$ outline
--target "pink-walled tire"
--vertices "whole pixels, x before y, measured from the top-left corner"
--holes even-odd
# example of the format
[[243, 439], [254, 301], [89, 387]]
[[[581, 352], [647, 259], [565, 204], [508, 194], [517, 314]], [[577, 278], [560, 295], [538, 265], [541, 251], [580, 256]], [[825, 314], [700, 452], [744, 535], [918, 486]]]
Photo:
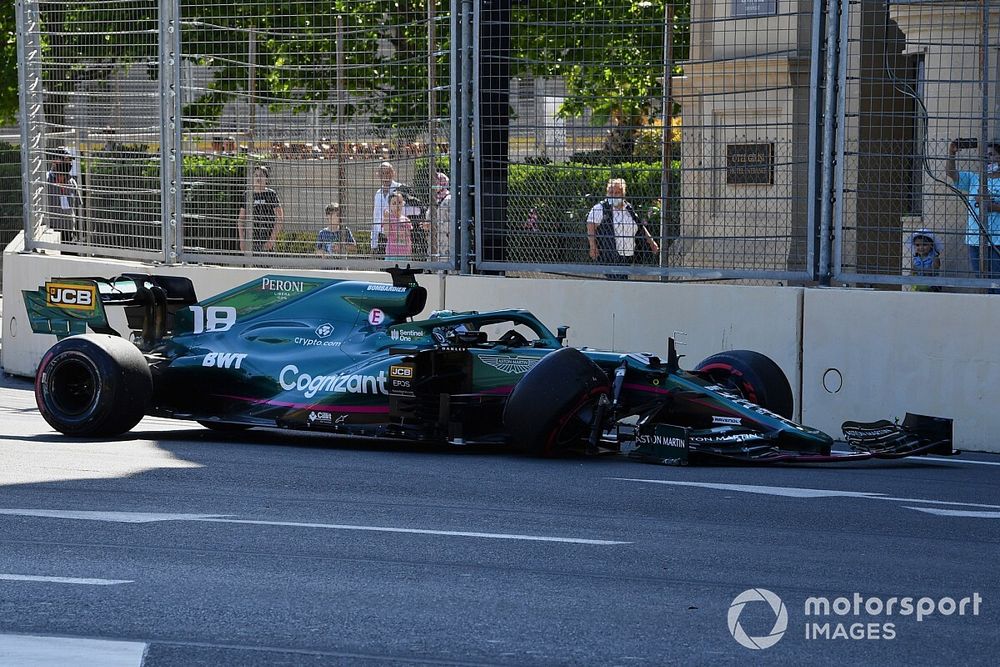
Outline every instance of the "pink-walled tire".
[[710, 378], [720, 385], [734, 390], [748, 400], [790, 420], [793, 415], [793, 395], [786, 376], [778, 365], [768, 357], [757, 352], [746, 350], [733, 350], [712, 355], [704, 360], [696, 367], [695, 371]]

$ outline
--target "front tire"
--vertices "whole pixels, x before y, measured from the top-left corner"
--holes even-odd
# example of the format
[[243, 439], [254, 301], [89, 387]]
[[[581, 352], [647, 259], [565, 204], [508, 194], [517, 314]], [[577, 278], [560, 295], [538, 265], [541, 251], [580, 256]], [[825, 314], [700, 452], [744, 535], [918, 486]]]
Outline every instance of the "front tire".
[[146, 358], [133, 344], [119, 337], [102, 334], [85, 334], [60, 340], [45, 354], [39, 366], [35, 382], [35, 397], [38, 408], [46, 422], [56, 430], [66, 435], [84, 437], [106, 437], [126, 433], [139, 422], [147, 410], [152, 394], [152, 378]]
[[554, 456], [589, 435], [589, 421], [590, 411], [603, 394], [610, 394], [611, 388], [607, 375], [593, 362], [577, 349], [563, 348], [542, 358], [516, 385], [507, 400], [503, 416], [504, 427], [517, 443], [533, 454], [543, 456]]
[[722, 386], [735, 391], [748, 400], [787, 419], [791, 419], [793, 415], [793, 395], [786, 376], [778, 365], [768, 357], [757, 352], [746, 350], [733, 350], [712, 355], [701, 362], [695, 370]]

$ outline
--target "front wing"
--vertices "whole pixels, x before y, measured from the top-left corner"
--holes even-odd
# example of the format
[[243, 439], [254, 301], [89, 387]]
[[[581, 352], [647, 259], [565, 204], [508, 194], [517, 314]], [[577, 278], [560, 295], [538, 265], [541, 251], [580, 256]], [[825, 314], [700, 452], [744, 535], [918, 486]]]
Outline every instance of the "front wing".
[[631, 458], [644, 462], [668, 465], [682, 465], [703, 462], [756, 463], [764, 464], [783, 463], [835, 463], [873, 459], [892, 459], [931, 454], [947, 456], [958, 454], [953, 445], [951, 419], [907, 413], [901, 424], [885, 420], [866, 422], [844, 421], [842, 428], [849, 452], [800, 452], [789, 450], [787, 440], [781, 431], [759, 432], [733, 427], [694, 429], [662, 423], [640, 428], [634, 433], [634, 441], [621, 444], [621, 451]]

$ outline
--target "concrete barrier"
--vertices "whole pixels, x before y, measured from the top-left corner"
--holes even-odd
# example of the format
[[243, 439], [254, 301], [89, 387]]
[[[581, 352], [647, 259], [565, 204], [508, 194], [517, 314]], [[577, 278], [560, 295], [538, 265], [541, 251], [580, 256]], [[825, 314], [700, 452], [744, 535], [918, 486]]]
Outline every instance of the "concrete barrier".
[[[792, 386], [798, 420], [840, 436], [840, 424], [847, 419], [868, 420], [901, 418], [907, 411], [955, 419], [956, 446], [963, 449], [1000, 452], [1000, 411], [994, 409], [1000, 383], [1000, 358], [993, 351], [1000, 325], [1000, 300], [997, 296], [832, 289], [775, 288], [667, 283], [529, 279], [429, 274], [418, 277], [429, 293], [427, 309], [480, 310], [523, 308], [533, 311], [553, 331], [560, 325], [570, 325], [569, 344], [621, 351], [644, 351], [665, 356], [667, 337], [677, 337], [684, 368], [691, 368], [708, 355], [727, 349], [753, 349], [771, 357], [782, 367]], [[30, 377], [55, 336], [30, 333], [21, 290], [34, 290], [55, 276], [111, 276], [124, 272], [179, 274], [193, 279], [200, 296], [212, 295], [268, 273], [389, 281], [385, 273], [300, 270], [276, 271], [198, 266], [154, 266], [128, 262], [19, 252], [15, 241], [5, 253], [2, 363], [6, 372]]]
[[449, 276], [446, 281], [445, 302], [450, 310], [486, 310], [506, 308], [524, 308], [532, 311], [553, 331], [560, 325], [570, 325], [568, 344], [620, 351], [645, 351], [665, 357], [667, 338], [674, 334], [680, 344], [677, 351], [685, 356], [680, 365], [689, 369], [711, 354], [730, 349], [752, 349], [771, 357], [782, 367], [797, 397], [800, 373], [801, 288], [727, 286], [648, 282], [616, 282], [600, 280], [515, 279], [469, 276]]
[[1000, 357], [996, 350], [1000, 325], [1000, 296], [986, 295], [872, 291], [848, 289], [806, 289], [803, 314], [803, 421], [832, 434], [840, 434], [840, 425], [845, 419], [870, 420], [901, 418], [908, 412], [953, 418], [956, 448], [1000, 452], [1000, 410], [996, 409], [1000, 384]]

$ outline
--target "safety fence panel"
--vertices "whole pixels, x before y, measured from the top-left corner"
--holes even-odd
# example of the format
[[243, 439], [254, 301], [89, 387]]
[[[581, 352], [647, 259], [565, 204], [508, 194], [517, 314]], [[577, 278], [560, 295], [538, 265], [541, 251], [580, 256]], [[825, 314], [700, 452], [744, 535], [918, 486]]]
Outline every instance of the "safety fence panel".
[[[721, 278], [802, 279], [812, 277], [815, 197], [818, 87], [820, 30], [810, 2], [693, 2], [675, 5], [661, 1], [584, 3], [528, 0], [505, 12], [502, 3], [484, 2], [478, 16], [480, 116], [478, 120], [477, 260], [483, 268], [610, 274], [651, 274]], [[609, 187], [624, 186], [628, 207], [604, 206]]]
[[[839, 204], [833, 279], [847, 283], [902, 284], [921, 290], [1000, 288], [1000, 213], [979, 214], [1000, 202], [1000, 179], [994, 175], [1000, 161], [1000, 146], [996, 145], [1000, 112], [1000, 2], [862, 1], [845, 5], [841, 33], [844, 46], [840, 77], [844, 102], [841, 109], [842, 152], [835, 196]], [[982, 201], [978, 195], [980, 183], [988, 183]]]
[[453, 255], [447, 179], [435, 175], [448, 172], [449, 128], [448, 2], [370, 0], [343, 4], [326, 1], [280, 3], [258, 0], [239, 3], [216, 0], [182, 0], [184, 203], [184, 257], [189, 260], [281, 266], [376, 266], [403, 261], [430, 266], [450, 266]]
[[19, 1], [19, 58], [22, 68], [22, 128], [27, 158], [25, 191], [30, 201], [26, 245], [74, 252], [156, 259], [162, 255], [162, 228], [160, 210], [160, 183], [144, 154], [160, 129], [158, 70], [158, 0], [103, 0], [99, 2], [43, 2]]
[[[447, 0], [432, 2], [373, 0], [348, 3], [320, 0], [296, 2], [196, 0], [109, 0], [49, 3], [19, 0], [19, 58], [23, 66], [22, 124], [28, 150], [31, 246], [77, 253], [149, 259], [272, 266], [373, 267], [402, 262], [450, 269], [454, 260], [449, 180], [450, 120], [450, 14]], [[375, 198], [384, 176], [385, 220]]]

